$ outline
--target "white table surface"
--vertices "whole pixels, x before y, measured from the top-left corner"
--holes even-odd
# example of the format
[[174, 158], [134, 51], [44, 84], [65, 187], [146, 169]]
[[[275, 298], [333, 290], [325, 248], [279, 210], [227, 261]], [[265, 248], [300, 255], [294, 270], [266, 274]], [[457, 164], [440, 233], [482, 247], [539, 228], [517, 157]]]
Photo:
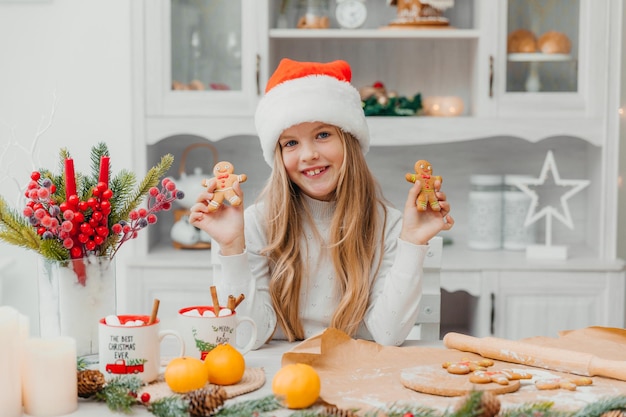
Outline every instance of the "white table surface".
[[[246, 366], [250, 368], [264, 368], [266, 376], [266, 381], [263, 387], [253, 392], [236, 397], [237, 400], [243, 400], [259, 398], [272, 394], [271, 385], [272, 377], [279, 370], [283, 352], [284, 353], [297, 344], [279, 341], [273, 341], [257, 350], [251, 351], [245, 355]], [[125, 414], [112, 412], [107, 407], [105, 403], [88, 400], [79, 400], [78, 410], [62, 417], [91, 417], [114, 416], [125, 416]], [[131, 415], [139, 417], [150, 416], [155, 417], [146, 408], [138, 405], [134, 407]], [[24, 414], [25, 417], [30, 415]]]
[[[251, 351], [245, 355], [246, 366], [252, 368], [264, 368], [266, 377], [264, 386], [253, 392], [236, 397], [235, 400], [244, 400], [260, 398], [272, 394], [271, 383], [274, 374], [279, 370], [283, 353], [297, 345], [297, 343], [290, 343], [282, 341], [273, 341], [257, 350]], [[92, 417], [115, 416], [125, 416], [125, 414], [117, 413], [110, 411], [104, 403], [91, 400], [85, 400], [79, 399], [79, 403], [78, 410], [61, 417]], [[155, 416], [140, 405], [133, 407], [132, 416], [141, 417]], [[443, 346], [441, 342], [406, 341], [405, 346]], [[292, 414], [293, 411], [287, 410], [279, 410], [279, 411], [271, 414], [277, 416]], [[30, 416], [28, 414], [24, 414], [24, 417]]]

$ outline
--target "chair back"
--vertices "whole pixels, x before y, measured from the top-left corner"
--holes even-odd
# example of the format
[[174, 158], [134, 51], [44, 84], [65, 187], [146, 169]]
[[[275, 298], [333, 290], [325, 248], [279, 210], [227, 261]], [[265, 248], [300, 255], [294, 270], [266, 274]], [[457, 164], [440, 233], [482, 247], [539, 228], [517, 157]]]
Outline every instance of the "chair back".
[[429, 249], [426, 256], [423, 267], [424, 271], [422, 286], [422, 294], [419, 306], [419, 311], [415, 325], [406, 340], [440, 340], [441, 300], [441, 269], [443, 246], [443, 241], [442, 237], [437, 236], [429, 241]]

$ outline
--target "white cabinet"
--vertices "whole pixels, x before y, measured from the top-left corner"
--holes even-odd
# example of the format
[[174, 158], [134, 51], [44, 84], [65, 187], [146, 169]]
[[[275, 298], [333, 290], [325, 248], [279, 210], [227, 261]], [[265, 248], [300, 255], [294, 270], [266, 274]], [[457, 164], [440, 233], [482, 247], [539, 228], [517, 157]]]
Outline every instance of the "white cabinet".
[[[611, 11], [611, 2], [598, 2], [591, 0], [565, 0], [543, 1], [509, 0], [492, 2], [490, 6], [498, 10], [498, 24], [491, 27], [496, 30], [494, 60], [494, 101], [495, 113], [499, 117], [572, 118], [585, 118], [587, 122], [601, 129], [602, 107], [606, 100], [606, 90], [598, 87], [597, 81], [607, 79], [608, 73], [607, 61], [610, 51], [602, 45], [608, 45], [610, 25], [606, 25], [608, 15]], [[507, 41], [510, 34], [519, 33], [520, 29], [531, 32], [538, 41], [535, 52], [524, 52], [525, 48], [514, 45], [512, 51], [507, 51]], [[542, 53], [541, 46], [552, 53]]]
[[134, 5], [136, 17], [135, 23], [141, 22], [143, 42], [145, 88], [142, 99], [146, 100], [144, 110], [148, 143], [155, 143], [166, 136], [180, 133], [180, 122], [184, 119], [191, 132], [210, 137], [216, 140], [231, 133], [253, 133], [253, 127], [249, 120], [254, 111], [261, 92], [260, 79], [260, 61], [258, 27], [260, 2], [253, 0], [210, 1], [159, 0], [138, 2]]
[[[299, 29], [279, 24], [280, 0], [231, 0], [227, 1], [143, 0], [133, 2], [136, 143], [137, 167], [141, 172], [163, 153], [180, 151], [192, 141], [228, 142], [249, 135], [250, 146], [241, 146], [231, 155], [245, 158], [247, 174], [262, 165], [261, 177], [267, 175], [267, 168], [254, 152], [254, 110], [268, 77], [282, 58], [327, 61], [343, 58], [352, 65], [354, 86], [361, 87], [380, 81], [403, 97], [456, 95], [464, 100], [464, 113], [458, 117], [367, 117], [373, 142], [368, 161], [393, 203], [402, 204], [406, 191], [402, 179], [416, 160], [426, 156], [435, 166], [437, 175], [442, 175], [458, 224], [447, 235], [455, 242], [443, 250], [442, 283], [454, 281], [456, 288], [480, 295], [479, 319], [475, 324], [477, 333], [517, 337], [531, 330], [534, 335], [574, 324], [624, 325], [623, 262], [616, 259], [618, 170], [618, 122], [622, 1], [616, 0], [458, 0], [447, 13], [452, 27], [440, 29], [391, 29], [385, 26], [395, 18], [395, 9], [378, 0], [367, 0], [368, 18], [362, 29], [340, 30], [331, 12], [329, 29]], [[538, 176], [547, 151], [553, 150], [562, 178], [590, 179], [591, 185], [570, 202], [576, 230], [556, 226], [555, 239], [571, 247], [571, 258], [556, 265], [535, 265], [518, 252], [497, 251], [480, 253], [467, 250], [467, 196], [470, 174], [520, 174]], [[570, 52], [561, 57], [549, 57], [536, 52], [526, 55], [507, 54], [507, 36], [512, 30], [527, 27], [539, 35], [550, 29], [566, 32], [571, 42]], [[167, 223], [151, 231], [150, 243], [141, 246], [131, 268], [157, 287], [168, 280], [148, 280], [155, 269], [150, 260], [171, 255], [171, 266], [198, 275], [203, 268], [187, 267], [188, 255], [170, 248]], [[555, 324], [530, 318], [533, 311], [545, 312], [563, 308], [568, 314], [556, 314]], [[203, 82], [205, 90], [174, 90], [175, 82], [191, 84], [196, 78]], [[554, 306], [542, 295], [554, 291]], [[523, 310], [529, 310], [522, 321], [516, 317]], [[610, 293], [615, 303], [606, 305]], [[184, 288], [172, 279], [170, 285]]]
[[[515, 340], [535, 336], [557, 337], [559, 331], [595, 326], [623, 327], [626, 286], [621, 262], [572, 262], [568, 265], [556, 262], [540, 265], [525, 263], [518, 257], [509, 255], [495, 261], [478, 262], [473, 266], [468, 266], [471, 262], [459, 262], [455, 265], [449, 265], [441, 274], [441, 286], [448, 292], [464, 291], [475, 300], [467, 311], [457, 313], [471, 316], [466, 331], [478, 337], [493, 336]], [[454, 256], [455, 251], [444, 251], [444, 256]], [[455, 308], [444, 303], [441, 310]]]
[[494, 316], [495, 334], [512, 340], [540, 335], [555, 336], [562, 330], [570, 330], [597, 325], [616, 327], [623, 327], [624, 281], [620, 270], [612, 272], [546, 271], [533, 272], [515, 271], [503, 271], [499, 274], [497, 290], [494, 299]]

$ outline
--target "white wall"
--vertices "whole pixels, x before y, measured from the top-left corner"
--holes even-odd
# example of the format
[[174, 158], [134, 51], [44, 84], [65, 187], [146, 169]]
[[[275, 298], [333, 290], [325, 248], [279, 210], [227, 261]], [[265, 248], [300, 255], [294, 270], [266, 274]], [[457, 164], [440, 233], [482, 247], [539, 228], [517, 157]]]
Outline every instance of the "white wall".
[[626, 259], [626, 179], [626, 39], [626, 4], [622, 4], [622, 40], [621, 63], [622, 73], [621, 77], [620, 102], [621, 115], [620, 118], [620, 155], [619, 176], [620, 180], [619, 184], [618, 205], [618, 231], [617, 256], [622, 259]]
[[[17, 208], [21, 207], [19, 187], [26, 186], [33, 168], [44, 167], [58, 171], [58, 150], [64, 146], [69, 149], [75, 161], [77, 171], [89, 171], [89, 151], [93, 144], [104, 140], [109, 146], [112, 170], [132, 169], [131, 65], [130, 4], [128, 0], [43, 0], [38, 2], [0, 3], [0, 194]], [[38, 257], [34, 253], [0, 242], [0, 258], [12, 258], [14, 262], [5, 275], [0, 293], [0, 304], [12, 305], [31, 318], [31, 333], [38, 333], [36, 277]], [[35, 143], [37, 132], [50, 121], [50, 126], [36, 141], [37, 152], [32, 156], [28, 149]], [[118, 257], [117, 271], [119, 276], [123, 271], [123, 257]]]

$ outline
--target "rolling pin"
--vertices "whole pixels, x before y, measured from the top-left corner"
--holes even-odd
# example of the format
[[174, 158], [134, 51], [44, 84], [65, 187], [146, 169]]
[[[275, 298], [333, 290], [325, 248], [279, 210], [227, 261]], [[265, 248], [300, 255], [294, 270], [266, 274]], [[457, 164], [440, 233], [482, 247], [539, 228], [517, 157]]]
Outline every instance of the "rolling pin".
[[444, 345], [448, 348], [475, 353], [487, 358], [563, 372], [587, 376], [602, 376], [626, 381], [626, 361], [611, 360], [600, 358], [592, 354], [551, 347], [546, 347], [529, 343], [492, 337], [478, 338], [452, 332], [446, 334], [443, 339]]

